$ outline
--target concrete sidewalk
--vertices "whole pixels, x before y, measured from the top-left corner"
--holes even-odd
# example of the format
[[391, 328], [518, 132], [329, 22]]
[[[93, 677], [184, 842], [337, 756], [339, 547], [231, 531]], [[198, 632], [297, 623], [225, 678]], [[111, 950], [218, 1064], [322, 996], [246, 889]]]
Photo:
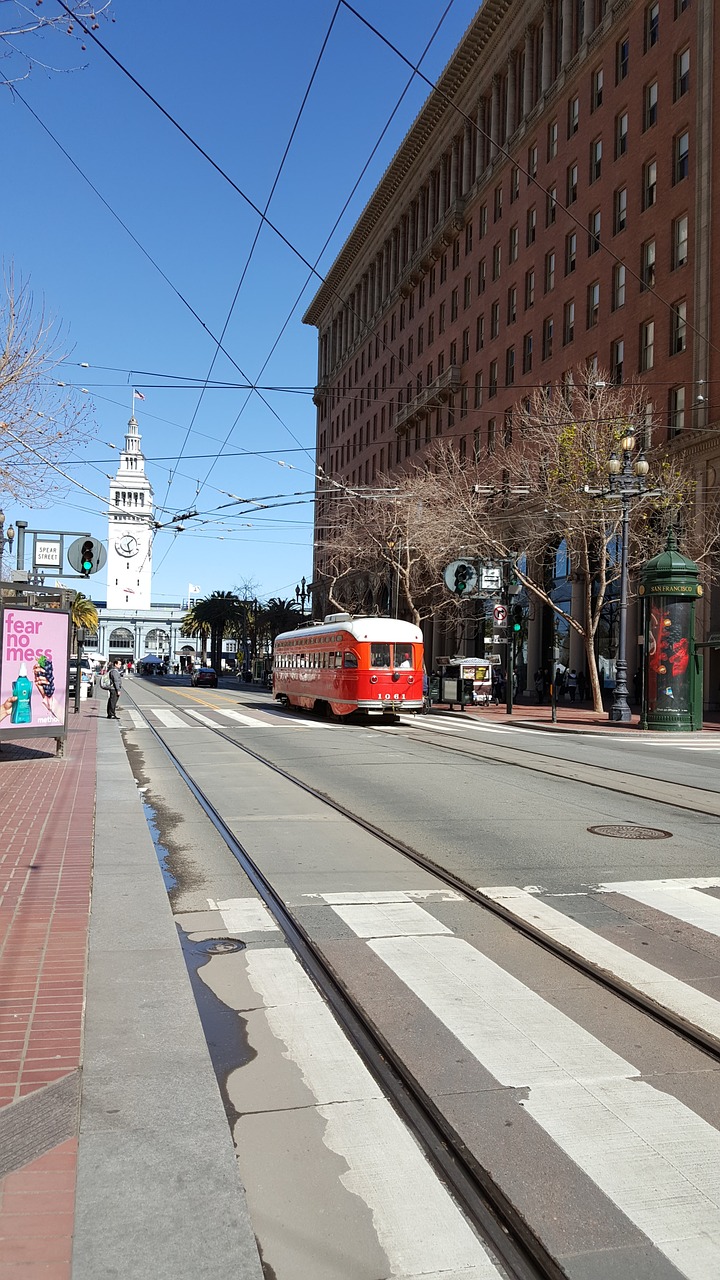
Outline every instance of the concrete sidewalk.
[[0, 978], [0, 1280], [192, 1279], [227, 1274], [238, 1280], [261, 1280], [262, 1273], [225, 1113], [198, 1016], [161, 873], [119, 730], [91, 700], [72, 718], [64, 759], [54, 757], [54, 742], [36, 739], [4, 745], [0, 755]]
[[[442, 704], [433, 704], [431, 715], [469, 716], [480, 722], [511, 724], [557, 732], [574, 733], [595, 732], [608, 735], [636, 732], [640, 744], [644, 735], [639, 723], [639, 710], [634, 708], [631, 723], [618, 723], [609, 720], [607, 710], [600, 712], [593, 711], [589, 704], [574, 704], [564, 700], [557, 705], [557, 721], [553, 723], [551, 707], [548, 702], [538, 705], [536, 701], [521, 701], [514, 705], [512, 714], [508, 715], [505, 705], [495, 706], [468, 706], [462, 711], [456, 703], [453, 710]], [[703, 723], [703, 733], [720, 733], [720, 713], [708, 713]], [[668, 732], [664, 734], [670, 743], [679, 736], [685, 738], [692, 735]]]

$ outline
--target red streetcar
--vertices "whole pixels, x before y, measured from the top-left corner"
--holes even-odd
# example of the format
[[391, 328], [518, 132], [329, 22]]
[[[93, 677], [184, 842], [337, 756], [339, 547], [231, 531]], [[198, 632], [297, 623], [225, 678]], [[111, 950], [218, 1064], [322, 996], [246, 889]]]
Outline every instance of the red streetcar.
[[280, 634], [275, 640], [273, 658], [273, 690], [275, 699], [286, 705], [321, 710], [329, 709], [336, 716], [346, 716], [358, 710], [385, 716], [421, 711], [423, 707], [423, 638], [420, 628], [407, 622], [380, 617], [353, 617], [347, 613], [327, 616], [323, 623]]

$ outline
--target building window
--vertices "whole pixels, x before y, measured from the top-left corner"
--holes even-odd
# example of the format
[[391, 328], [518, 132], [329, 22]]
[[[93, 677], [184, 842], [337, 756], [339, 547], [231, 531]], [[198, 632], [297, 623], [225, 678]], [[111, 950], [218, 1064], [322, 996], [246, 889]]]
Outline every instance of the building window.
[[624, 339], [617, 339], [611, 343], [611, 379], [614, 384], [620, 386], [623, 382], [624, 350]]
[[629, 119], [628, 112], [624, 111], [616, 117], [615, 128], [615, 159], [619, 158], [627, 153]]
[[672, 255], [672, 265], [673, 269], [685, 265], [688, 259], [688, 214], [683, 214], [673, 222]]
[[577, 163], [572, 163], [567, 170], [567, 204], [571, 205], [577, 200], [578, 190], [578, 168]]
[[613, 268], [612, 310], [616, 310], [625, 305], [626, 283], [626, 269], [624, 263], [616, 263]]
[[563, 324], [563, 342], [566, 346], [574, 340], [575, 321], [575, 305], [574, 300], [570, 300], [564, 305]]
[[579, 125], [579, 97], [576, 95], [569, 99], [568, 104], [568, 125], [567, 134], [568, 138], [577, 133]]
[[543, 360], [549, 359], [552, 355], [553, 347], [553, 334], [554, 326], [552, 317], [548, 317], [543, 321], [542, 340], [542, 356]]
[[576, 270], [577, 251], [577, 233], [574, 230], [566, 235], [565, 248], [565, 274], [568, 275], [572, 273]]
[[670, 389], [669, 396], [669, 433], [671, 437], [676, 435], [684, 429], [685, 424], [684, 420], [685, 416], [685, 386], [677, 386]]
[[514, 385], [515, 379], [515, 348], [512, 346], [506, 350], [506, 365], [505, 378], [506, 386], [510, 386]]
[[498, 221], [502, 215], [503, 196], [502, 185], [500, 184], [494, 189], [494, 221]]
[[460, 417], [463, 418], [467, 416], [468, 410], [468, 384], [463, 384], [461, 388], [460, 397]]
[[642, 449], [646, 451], [650, 449], [652, 445], [652, 439], [654, 420], [654, 406], [653, 402], [649, 401], [645, 403], [643, 411], [643, 423], [640, 442]]
[[674, 138], [673, 159], [673, 182], [677, 183], [687, 177], [689, 172], [689, 132], [685, 131]]
[[614, 234], [617, 234], [626, 229], [627, 221], [627, 189], [624, 187], [617, 190], [614, 194]]
[[427, 326], [428, 334], [427, 338], [429, 347], [433, 344], [435, 335], [434, 329], [435, 323], [435, 319], [434, 312], [431, 312], [428, 317]]
[[535, 273], [534, 269], [530, 269], [526, 272], [525, 279], [525, 308], [526, 310], [533, 306], [535, 293]]
[[601, 175], [602, 165], [602, 139], [599, 138], [590, 143], [590, 181], [591, 183], [599, 179]]
[[595, 281], [588, 286], [587, 293], [587, 328], [590, 329], [598, 324], [599, 316], [600, 288], [599, 281]]
[[643, 289], [654, 288], [655, 284], [656, 243], [654, 238], [643, 243], [641, 247], [641, 284]]
[[497, 358], [490, 362], [489, 370], [488, 391], [488, 398], [493, 398], [497, 395], [498, 377], [498, 371]]
[[446, 304], [444, 301], [440, 303], [438, 311], [438, 330], [439, 334], [443, 334], [445, 332], [446, 320]]
[[464, 278], [463, 301], [464, 310], [470, 307], [472, 299], [472, 280], [469, 272]]
[[544, 274], [544, 288], [546, 294], [554, 288], [555, 278], [555, 251], [550, 251], [545, 255]]
[[501, 273], [501, 246], [499, 242], [493, 246], [492, 261], [492, 277], [493, 281], [498, 279]]
[[483, 403], [483, 374], [481, 370], [475, 374], [474, 393], [474, 408], [477, 410], [481, 408]]
[[655, 2], [649, 5], [645, 12], [645, 53], [658, 42], [659, 34], [659, 17], [660, 13], [659, 4], [659, 0], [655, 0]]
[[509, 237], [508, 259], [510, 264], [517, 260], [519, 249], [519, 228], [517, 223], [510, 228]]
[[476, 351], [482, 350], [484, 346], [485, 336], [485, 319], [484, 314], [477, 316], [476, 327]]
[[653, 126], [657, 123], [658, 101], [658, 82], [655, 80], [646, 85], [644, 91], [643, 130], [646, 130]]
[[674, 93], [675, 101], [689, 91], [690, 63], [690, 50], [687, 48], [675, 56]]
[[499, 333], [500, 317], [500, 304], [497, 300], [492, 303], [490, 313], [490, 336], [492, 340], [497, 337]]
[[447, 275], [447, 255], [445, 252], [440, 259], [440, 272], [439, 281], [441, 285], [446, 281]]
[[488, 213], [487, 204], [484, 203], [480, 208], [478, 223], [478, 235], [481, 240], [487, 232], [488, 222]]
[[601, 217], [601, 211], [598, 209], [590, 213], [588, 225], [588, 256], [592, 256], [600, 247]]
[[459, 265], [460, 259], [460, 244], [459, 239], [455, 239], [452, 246], [452, 269], [456, 269]]
[[528, 209], [526, 217], [526, 245], [529, 246], [535, 242], [537, 223], [537, 212], [534, 205]]
[[646, 163], [643, 168], [642, 208], [644, 210], [654, 205], [657, 198], [657, 162], [655, 158]]
[[517, 318], [517, 286], [513, 285], [508, 289], [507, 312], [507, 321], [508, 325], [515, 323]]
[[478, 271], [477, 288], [478, 296], [485, 292], [486, 285], [486, 259], [482, 258], [478, 264]]
[[518, 198], [520, 189], [520, 172], [517, 166], [512, 167], [510, 179], [510, 202], [513, 203]]
[[671, 311], [671, 356], [685, 351], [687, 343], [687, 304], [685, 299], [673, 304]]
[[457, 343], [455, 339], [450, 343], [449, 354], [449, 362], [451, 366], [455, 366], [457, 363]]
[[[503, 436], [503, 444], [507, 449], [512, 445], [513, 433], [513, 408], [507, 408], [504, 413]], [[509, 472], [505, 471], [503, 474], [503, 486], [505, 489], [509, 488]]]
[[557, 120], [553, 120], [548, 124], [547, 133], [547, 160], [549, 161], [557, 156], [558, 148], [558, 124]]
[[616, 49], [616, 83], [619, 83], [627, 77], [629, 70], [629, 55], [630, 43], [629, 38], [626, 34], [617, 44]]
[[650, 319], [642, 323], [640, 327], [640, 372], [646, 372], [652, 369], [654, 365], [654, 320]]
[[531, 331], [523, 336], [523, 373], [529, 373], [532, 369], [533, 347], [533, 336]]
[[689, 6], [690, 0], [675, 0], [675, 19], [677, 19], [680, 15], [686, 11]]
[[591, 112], [597, 109], [602, 105], [603, 97], [604, 77], [602, 67], [593, 72], [591, 83]]
[[533, 143], [528, 150], [527, 164], [528, 182], [537, 177], [538, 159], [538, 148], [536, 143]]
[[546, 227], [553, 225], [556, 219], [557, 195], [557, 188], [554, 184], [547, 190], [546, 203]]
[[465, 255], [467, 256], [471, 254], [473, 245], [473, 229], [472, 222], [467, 222], [465, 229]]
[[470, 345], [469, 332], [470, 334], [469, 328], [464, 328], [462, 335], [462, 344], [461, 349], [462, 351], [461, 362], [466, 363], [469, 359], [469, 351]]

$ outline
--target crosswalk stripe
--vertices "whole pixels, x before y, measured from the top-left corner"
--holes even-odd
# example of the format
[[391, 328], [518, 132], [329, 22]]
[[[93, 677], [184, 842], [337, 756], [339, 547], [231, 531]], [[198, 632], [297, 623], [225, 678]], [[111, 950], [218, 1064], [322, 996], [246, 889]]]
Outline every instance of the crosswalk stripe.
[[219, 727], [216, 721], [196, 710], [191, 708], [185, 708], [185, 713], [198, 721], [208, 727], [215, 728]]
[[220, 901], [208, 900], [210, 908], [218, 910], [229, 933], [242, 935], [246, 932], [277, 932], [279, 927], [264, 904], [255, 898], [236, 898]]
[[479, 891], [505, 907], [517, 917], [539, 929], [547, 936], [559, 942], [574, 954], [621, 979], [665, 1009], [679, 1015], [720, 1040], [720, 1002], [617, 945], [519, 887], [504, 887], [483, 887]]
[[601, 891], [619, 893], [716, 936], [720, 936], [720, 898], [703, 893], [702, 888], [720, 886], [720, 878], [700, 878], [696, 881], [613, 882], [600, 885]]
[[244, 952], [249, 982], [263, 1001], [265, 1017], [273, 1034], [285, 1047], [283, 1055], [297, 1066], [325, 1124], [322, 1139], [326, 1147], [344, 1160], [343, 1185], [369, 1207], [378, 1242], [388, 1257], [391, 1276], [477, 1280], [499, 1280], [499, 1272], [440, 1181], [432, 1171], [416, 1143], [337, 1024], [330, 1011], [294, 956], [287, 949], [263, 948]]
[[186, 721], [172, 711], [164, 709], [154, 708], [151, 713], [167, 728], [182, 728], [186, 729], [190, 727]]
[[246, 727], [263, 728], [269, 727], [268, 723], [257, 718], [246, 715], [229, 708], [217, 707], [212, 708], [217, 714], [233, 721], [241, 724]]
[[146, 720], [141, 714], [133, 709], [129, 709], [125, 708], [126, 712], [129, 716], [133, 726], [136, 729], [144, 729], [148, 727]]
[[639, 1070], [554, 1006], [464, 940], [435, 933], [423, 936], [376, 937], [367, 945], [504, 1087], [527, 1090], [521, 1105], [556, 1144], [649, 1239], [688, 1280], [708, 1280], [720, 1267], [720, 1132], [676, 1098], [641, 1079]]

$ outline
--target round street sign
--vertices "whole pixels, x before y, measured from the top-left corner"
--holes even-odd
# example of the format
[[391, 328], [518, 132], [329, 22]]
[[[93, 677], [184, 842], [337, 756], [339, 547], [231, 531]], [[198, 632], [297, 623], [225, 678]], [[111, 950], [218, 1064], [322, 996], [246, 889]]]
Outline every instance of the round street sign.
[[493, 610], [493, 618], [495, 623], [502, 624], [507, 621], [508, 613], [507, 607], [503, 605], [496, 605]]

